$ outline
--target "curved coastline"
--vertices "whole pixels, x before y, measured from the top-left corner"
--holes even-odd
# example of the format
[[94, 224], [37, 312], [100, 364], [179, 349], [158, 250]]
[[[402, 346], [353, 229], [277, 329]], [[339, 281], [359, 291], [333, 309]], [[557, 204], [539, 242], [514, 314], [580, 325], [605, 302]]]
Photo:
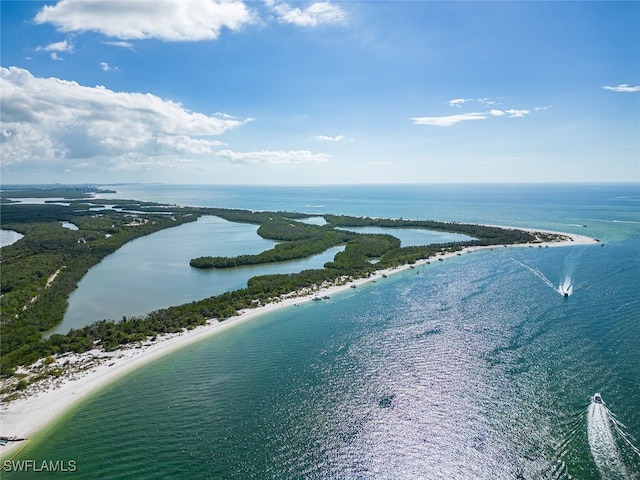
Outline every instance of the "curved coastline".
[[[211, 320], [205, 325], [179, 333], [160, 336], [155, 340], [110, 352], [94, 350], [80, 354], [63, 355], [55, 360], [61, 365], [67, 362], [78, 367], [73, 373], [64, 377], [50, 378], [29, 387], [24, 398], [19, 398], [7, 403], [0, 404], [0, 436], [11, 438], [28, 438], [60, 416], [90, 394], [143, 365], [193, 343], [275, 310], [308, 301], [319, 295], [329, 295], [357, 286], [406, 270], [413, 265], [405, 264], [399, 267], [377, 271], [369, 277], [357, 279], [346, 284], [319, 289], [310, 294], [297, 292], [299, 296], [293, 296], [281, 301], [242, 311], [236, 316], [223, 321]], [[504, 246], [510, 248], [537, 247], [556, 247], [582, 245], [598, 245], [600, 241], [582, 235], [516, 227], [520, 230], [559, 234], [567, 239], [562, 241], [530, 244], [516, 244]], [[12, 441], [0, 449], [0, 459], [13, 458], [25, 445], [26, 441]], [[496, 246], [465, 247], [461, 251], [438, 255], [437, 261], [478, 250], [496, 248]], [[414, 265], [424, 265], [431, 260], [419, 260]]]

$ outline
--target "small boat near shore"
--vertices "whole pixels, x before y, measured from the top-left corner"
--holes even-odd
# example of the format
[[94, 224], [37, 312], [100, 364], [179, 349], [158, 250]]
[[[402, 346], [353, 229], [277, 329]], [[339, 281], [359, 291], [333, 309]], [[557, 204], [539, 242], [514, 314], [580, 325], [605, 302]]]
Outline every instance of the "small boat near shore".
[[0, 442], [1, 444], [5, 444], [9, 442], [18, 442], [26, 440], [26, 438], [19, 438], [14, 436], [10, 437], [4, 436], [0, 436]]

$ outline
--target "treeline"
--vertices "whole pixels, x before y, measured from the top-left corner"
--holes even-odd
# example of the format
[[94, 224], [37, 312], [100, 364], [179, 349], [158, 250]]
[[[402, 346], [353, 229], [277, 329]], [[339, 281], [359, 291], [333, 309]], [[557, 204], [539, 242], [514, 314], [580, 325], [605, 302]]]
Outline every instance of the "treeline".
[[511, 229], [482, 225], [451, 222], [442, 222], [430, 220], [383, 219], [366, 217], [357, 217], [342, 215], [324, 215], [325, 220], [331, 225], [337, 227], [364, 227], [371, 226], [393, 228], [415, 228], [463, 234], [478, 239], [474, 242], [463, 242], [467, 245], [492, 245], [536, 242], [536, 236], [523, 230]]
[[423, 246], [412, 246], [395, 249], [384, 254], [376, 266], [378, 268], [389, 268], [401, 265], [409, 264], [413, 264], [420, 260], [425, 260], [433, 257], [441, 253], [460, 251], [465, 245], [461, 243], [447, 243], [445, 244], [434, 244]]
[[401, 243], [399, 239], [390, 235], [378, 234], [359, 234], [347, 243], [344, 251], [336, 253], [333, 262], [328, 262], [323, 266], [330, 269], [335, 269], [344, 274], [355, 276], [361, 276], [366, 273], [374, 271], [377, 267], [372, 264], [370, 260], [382, 257], [389, 252], [400, 248]]
[[304, 258], [321, 253], [332, 247], [346, 243], [353, 239], [357, 234], [320, 226], [307, 224], [271, 214], [260, 226], [257, 233], [264, 238], [279, 241], [273, 248], [257, 254], [232, 257], [217, 257], [207, 256], [195, 258], [190, 261], [191, 266], [197, 268], [231, 268], [241, 266], [254, 265], [292, 260]]
[[308, 214], [296, 212], [292, 212], [276, 211], [276, 212], [235, 209], [208, 207], [193, 207], [188, 210], [201, 215], [208, 215], [217, 216], [226, 220], [237, 223], [244, 223], [260, 225], [268, 221], [276, 219], [285, 219], [296, 220], [308, 218]]

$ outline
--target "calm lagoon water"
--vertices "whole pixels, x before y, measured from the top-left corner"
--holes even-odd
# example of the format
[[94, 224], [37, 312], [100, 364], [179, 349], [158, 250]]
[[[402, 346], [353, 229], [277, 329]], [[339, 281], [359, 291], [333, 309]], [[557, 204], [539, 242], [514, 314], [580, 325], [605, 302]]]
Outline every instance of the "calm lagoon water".
[[128, 243], [94, 267], [87, 273], [69, 299], [69, 305], [62, 323], [49, 333], [66, 333], [70, 329], [84, 326], [103, 319], [119, 319], [125, 316], [144, 315], [153, 310], [198, 300], [229, 291], [245, 287], [249, 278], [263, 274], [296, 272], [309, 268], [321, 268], [324, 263], [331, 260], [342, 247], [333, 248], [312, 257], [294, 262], [283, 262], [277, 265], [248, 267], [220, 270], [203, 270], [190, 267], [189, 262], [192, 258], [200, 256], [234, 256], [242, 254], [254, 254], [273, 247], [275, 242], [261, 238], [257, 233], [258, 226], [229, 222], [218, 217], [204, 216], [196, 221], [161, 231]]
[[24, 236], [16, 231], [0, 229], [0, 247], [8, 246], [16, 242]]
[[[295, 205], [323, 205], [318, 212], [414, 217], [519, 225], [576, 232], [600, 238], [606, 245], [486, 250], [419, 267], [332, 297], [331, 301], [306, 304], [268, 314], [145, 366], [90, 397], [30, 442], [19, 458], [76, 460], [75, 478], [374, 479], [632, 479], [640, 477], [640, 457], [635, 449], [640, 439], [640, 195], [637, 185], [435, 187], [313, 188], [306, 197], [303, 189], [255, 189], [245, 193], [245, 208], [294, 209]], [[212, 189], [211, 203], [241, 206], [240, 188]], [[137, 187], [137, 198], [169, 201], [170, 186]], [[173, 202], [188, 204], [204, 196], [203, 187], [176, 187]], [[565, 300], [556, 289], [560, 284], [571, 284], [574, 293]], [[590, 404], [593, 393], [601, 392], [605, 405]]]
[[[151, 311], [158, 309], [202, 299], [210, 296], [245, 287], [249, 278], [257, 275], [298, 272], [305, 269], [320, 268], [342, 250], [343, 246], [331, 248], [322, 253], [305, 259], [264, 266], [253, 266], [222, 270], [203, 270], [190, 267], [189, 262], [192, 258], [200, 256], [234, 256], [242, 254], [254, 254], [273, 247], [276, 242], [261, 238], [257, 233], [258, 226], [229, 222], [218, 217], [206, 216], [195, 222], [164, 230], [130, 242], [92, 268], [82, 280], [69, 299], [69, 304], [62, 323], [48, 333], [66, 333], [72, 328], [78, 328], [103, 319], [120, 319], [124, 316], [142, 316]], [[365, 233], [388, 233], [397, 236], [404, 246], [463, 241], [472, 238], [464, 235], [413, 229], [354, 228], [350, 230]], [[313, 223], [320, 223], [320, 217], [313, 217], [308, 220]], [[65, 221], [65, 228], [77, 227]]]

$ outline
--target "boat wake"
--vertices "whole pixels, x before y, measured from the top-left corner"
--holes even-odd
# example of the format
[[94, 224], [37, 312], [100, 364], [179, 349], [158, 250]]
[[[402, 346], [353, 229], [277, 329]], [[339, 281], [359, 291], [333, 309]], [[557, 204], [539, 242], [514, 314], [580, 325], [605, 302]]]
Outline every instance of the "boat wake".
[[570, 278], [566, 278], [563, 284], [559, 286], [557, 286], [542, 273], [538, 270], [518, 260], [512, 259], [517, 263], [532, 272], [536, 276], [544, 282], [548, 287], [566, 297], [567, 297], [573, 293], [573, 287], [572, 282]]
[[630, 437], [623, 431], [625, 427], [605, 405], [599, 393], [595, 393], [587, 412], [587, 430], [589, 446], [593, 458], [602, 478], [611, 479], [626, 479], [635, 478], [630, 475], [623, 461], [621, 452], [618, 447], [617, 439], [621, 439], [624, 445], [632, 450], [634, 455], [640, 456], [640, 451], [632, 442]]
[[565, 297], [572, 295], [573, 291], [573, 285], [572, 280], [570, 277], [566, 277], [563, 282], [557, 289], [558, 292]]
[[584, 253], [584, 249], [572, 249], [564, 259], [564, 280], [558, 288], [558, 292], [565, 297], [572, 295], [574, 290], [573, 279], [574, 273], [579, 260]]

